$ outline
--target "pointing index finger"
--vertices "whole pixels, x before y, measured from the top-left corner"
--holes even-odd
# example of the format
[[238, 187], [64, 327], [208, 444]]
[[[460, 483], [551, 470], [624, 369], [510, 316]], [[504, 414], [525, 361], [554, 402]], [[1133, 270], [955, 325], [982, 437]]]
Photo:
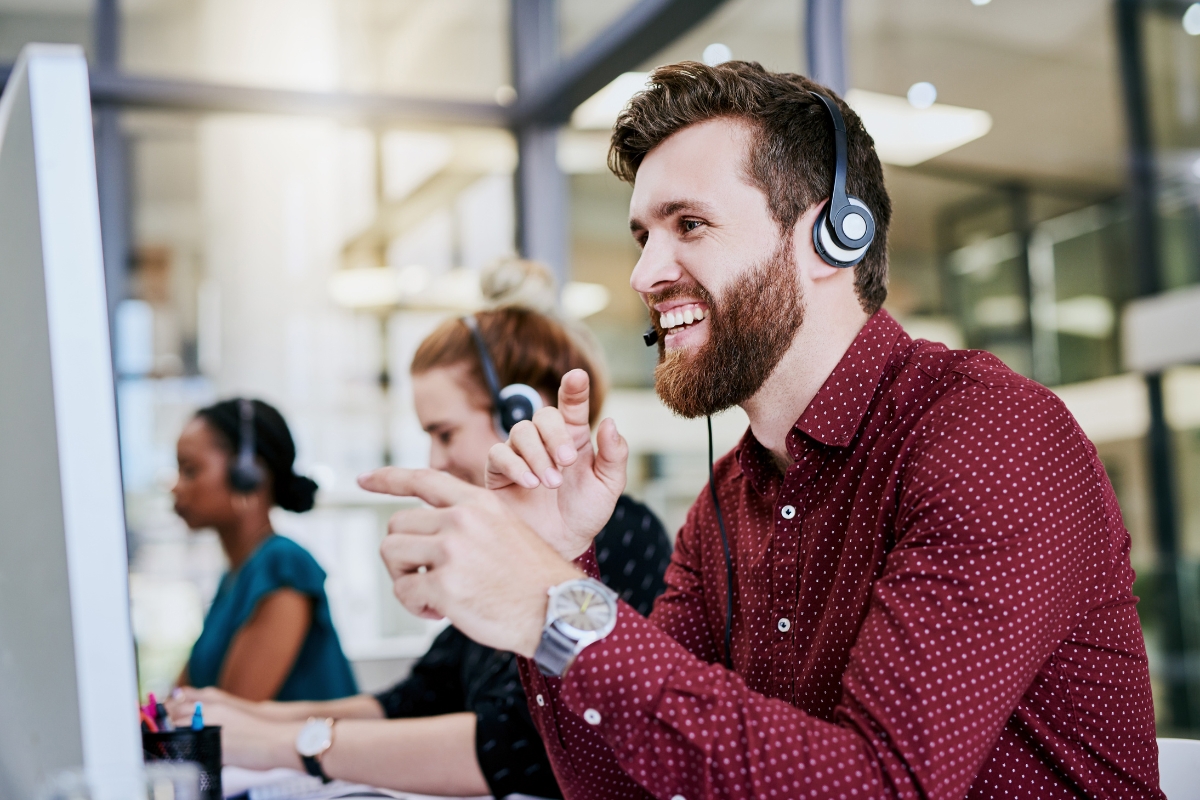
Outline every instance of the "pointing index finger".
[[465, 502], [471, 494], [479, 489], [447, 473], [429, 469], [408, 469], [396, 467], [384, 467], [359, 476], [358, 483], [362, 488], [372, 492], [403, 497], [416, 497], [435, 507], [447, 507]]
[[558, 408], [565, 422], [570, 425], [581, 425], [585, 426], [589, 425], [590, 393], [590, 380], [587, 372], [581, 369], [573, 369], [564, 375], [560, 385], [558, 401]]

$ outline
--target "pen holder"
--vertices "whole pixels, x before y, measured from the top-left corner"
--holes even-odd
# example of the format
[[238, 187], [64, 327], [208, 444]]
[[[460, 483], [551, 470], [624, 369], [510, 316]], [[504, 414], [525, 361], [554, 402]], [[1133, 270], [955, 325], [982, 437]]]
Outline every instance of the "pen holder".
[[191, 762], [196, 764], [200, 771], [200, 796], [202, 800], [222, 800], [222, 788], [221, 779], [222, 757], [220, 735], [220, 726], [206, 726], [202, 730], [180, 729], [174, 731], [142, 732], [144, 761]]

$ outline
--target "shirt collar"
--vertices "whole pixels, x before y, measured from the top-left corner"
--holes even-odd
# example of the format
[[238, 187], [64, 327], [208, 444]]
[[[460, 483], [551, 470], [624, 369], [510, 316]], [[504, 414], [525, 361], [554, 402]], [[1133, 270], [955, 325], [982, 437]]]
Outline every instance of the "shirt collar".
[[817, 441], [830, 446], [845, 447], [850, 443], [860, 426], [897, 342], [908, 342], [909, 338], [902, 328], [887, 311], [881, 309], [873, 314], [807, 407], [794, 427]]
[[[787, 447], [793, 459], [799, 459], [804, 449], [804, 435], [822, 444], [843, 448], [850, 444], [859, 429], [896, 345], [911, 341], [903, 329], [887, 311], [881, 309], [872, 315], [795, 424], [787, 439]], [[738, 464], [760, 492], [766, 491], [775, 472], [769, 452], [755, 438], [748, 428], [735, 452]]]

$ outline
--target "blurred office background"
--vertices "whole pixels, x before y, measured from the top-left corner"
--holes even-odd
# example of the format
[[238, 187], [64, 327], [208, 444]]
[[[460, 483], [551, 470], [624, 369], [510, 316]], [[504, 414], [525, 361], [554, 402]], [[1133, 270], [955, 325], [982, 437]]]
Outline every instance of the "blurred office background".
[[[1169, 363], [1138, 371], [1121, 342], [1129, 302], [1200, 285], [1200, 4], [1152, 0], [335, 0], [0, 0], [0, 65], [10, 64], [25, 41], [78, 43], [89, 52], [129, 525], [134, 623], [143, 691], [167, 689], [186, 657], [225, 564], [213, 534], [188, 534], [171, 510], [175, 436], [197, 406], [234, 394], [258, 395], [281, 407], [297, 434], [301, 467], [322, 485], [316, 512], [279, 516], [276, 528], [304, 543], [326, 568], [335, 620], [365, 689], [393, 679], [430, 639], [431, 629], [395, 604], [376, 552], [390, 506], [354, 489], [354, 475], [383, 463], [422, 465], [428, 450], [408, 398], [407, 365], [416, 343], [444, 316], [479, 304], [478, 271], [506, 255], [519, 254], [547, 262], [559, 277], [564, 313], [584, 320], [605, 348], [613, 389], [607, 406], [634, 446], [630, 486], [675, 528], [706, 478], [704, 424], [673, 419], [652, 395], [653, 353], [640, 344], [647, 315], [626, 281], [638, 255], [625, 226], [630, 190], [605, 170], [606, 135], [618, 111], [654, 65], [681, 60], [753, 59], [772, 69], [804, 72], [847, 94], [878, 143], [895, 209], [888, 308], [912, 333], [957, 347], [984, 348], [1061, 394], [1097, 447], [1116, 489], [1130, 532], [1161, 733], [1200, 736], [1200, 367]], [[737, 410], [718, 420], [719, 447], [731, 447], [745, 424]]]

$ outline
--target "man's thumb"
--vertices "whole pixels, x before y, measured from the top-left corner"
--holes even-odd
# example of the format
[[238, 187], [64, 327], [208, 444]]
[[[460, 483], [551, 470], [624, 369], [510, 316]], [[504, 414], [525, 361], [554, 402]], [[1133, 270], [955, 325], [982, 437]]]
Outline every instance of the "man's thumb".
[[626, 468], [629, 452], [628, 444], [617, 430], [615, 422], [610, 418], [606, 418], [600, 424], [597, 431], [597, 452], [593, 465], [593, 469], [598, 478], [616, 494], [620, 494], [624, 489], [626, 481]]

